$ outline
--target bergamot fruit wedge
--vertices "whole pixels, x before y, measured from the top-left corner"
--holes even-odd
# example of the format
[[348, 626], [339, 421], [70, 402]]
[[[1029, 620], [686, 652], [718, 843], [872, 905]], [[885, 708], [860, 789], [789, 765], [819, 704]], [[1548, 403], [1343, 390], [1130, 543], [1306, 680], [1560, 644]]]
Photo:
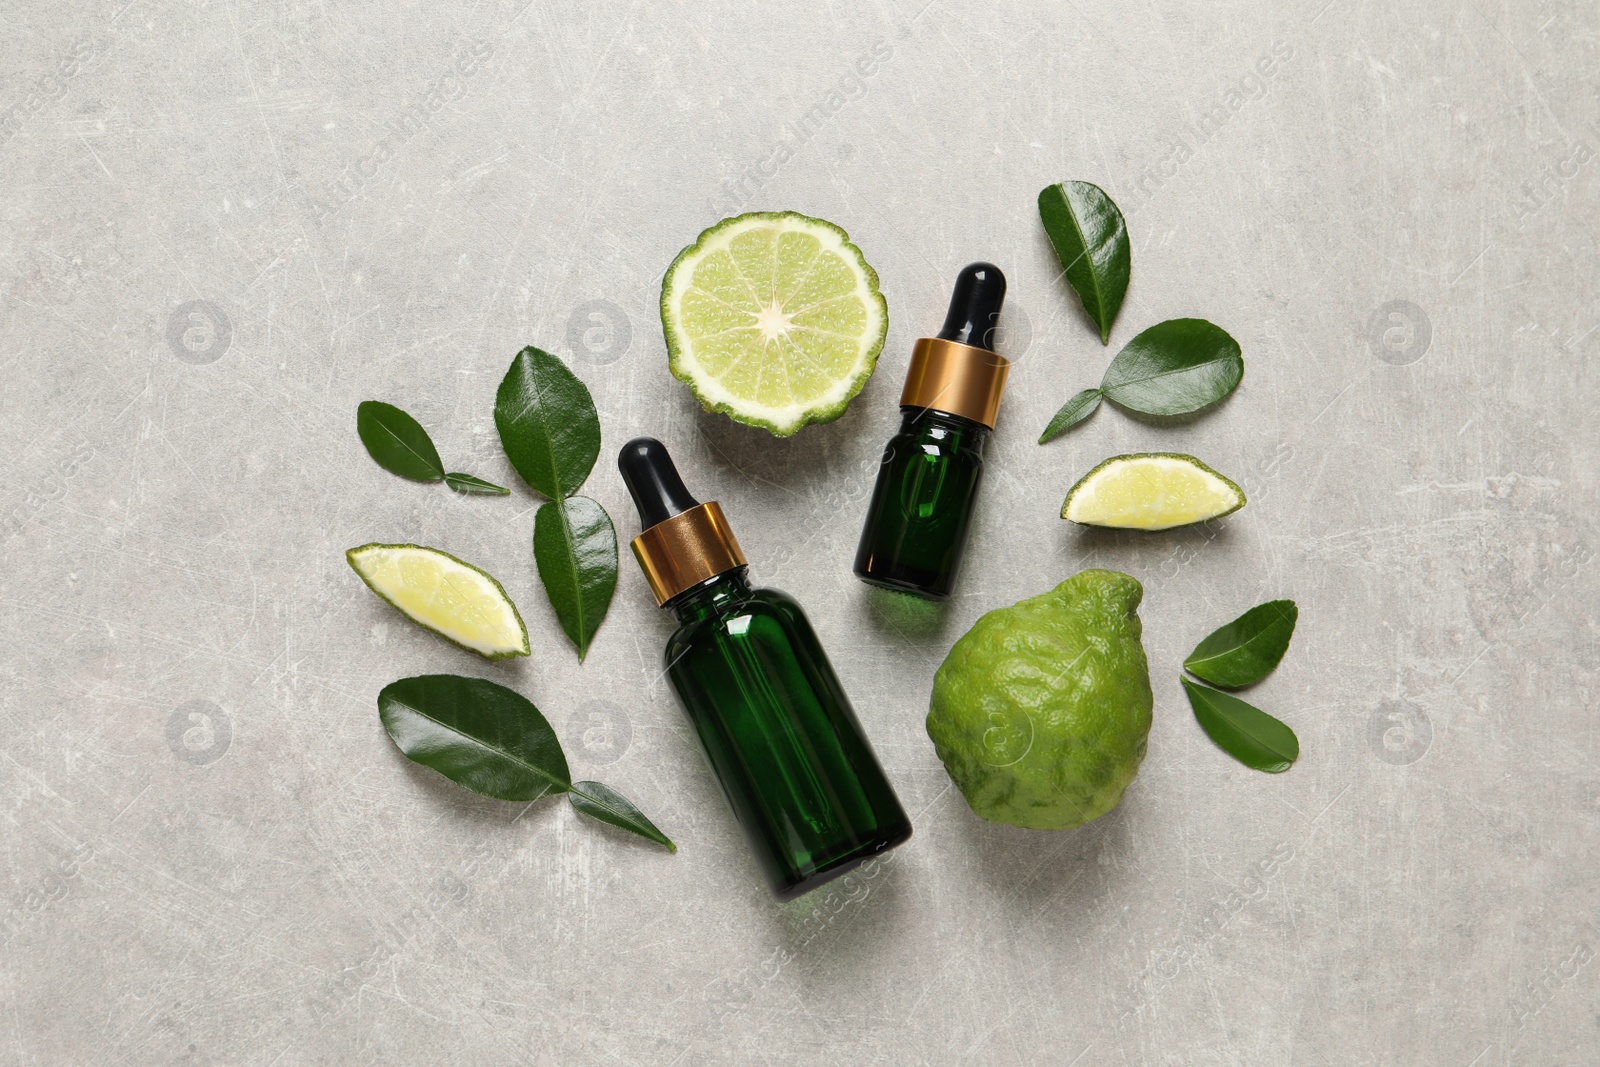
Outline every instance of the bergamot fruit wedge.
[[1228, 515], [1246, 505], [1246, 495], [1238, 485], [1191, 455], [1174, 453], [1136, 453], [1111, 457], [1094, 468], [1069, 490], [1061, 511], [1061, 517], [1084, 525], [1157, 531], [1194, 524]]
[[371, 544], [347, 550], [347, 560], [366, 585], [377, 595], [421, 627], [490, 660], [530, 655], [527, 631], [513, 602], [498, 581], [482, 570], [438, 549], [410, 544]]

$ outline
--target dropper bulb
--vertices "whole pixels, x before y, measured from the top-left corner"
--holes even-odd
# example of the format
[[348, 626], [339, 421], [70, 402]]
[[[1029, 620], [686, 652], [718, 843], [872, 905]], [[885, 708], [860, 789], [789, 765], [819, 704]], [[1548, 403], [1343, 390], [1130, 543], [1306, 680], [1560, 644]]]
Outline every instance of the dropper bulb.
[[987, 262], [974, 262], [963, 268], [956, 279], [945, 323], [937, 337], [992, 351], [994, 347], [994, 334], [1006, 291], [1006, 280], [999, 268]]
[[618, 467], [639, 514], [642, 529], [648, 529], [673, 516], [699, 506], [699, 502], [687, 490], [665, 445], [652, 437], [640, 437], [629, 441], [621, 449], [618, 458]]

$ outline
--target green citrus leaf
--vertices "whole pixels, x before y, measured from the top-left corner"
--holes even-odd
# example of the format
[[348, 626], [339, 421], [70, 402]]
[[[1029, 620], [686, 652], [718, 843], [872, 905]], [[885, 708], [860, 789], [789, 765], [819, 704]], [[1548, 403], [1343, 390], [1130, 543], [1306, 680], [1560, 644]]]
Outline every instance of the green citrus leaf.
[[487, 680], [450, 675], [428, 675], [399, 680], [385, 687], [377, 697], [381, 719], [392, 740], [409, 759], [429, 767], [477, 793], [504, 800], [531, 801], [572, 788], [566, 758], [550, 724], [532, 703], [514, 691]]
[[1103, 345], [1108, 342], [1110, 330], [1123, 302], [1130, 275], [1131, 253], [1124, 217], [1105, 191], [1088, 182], [1069, 181], [1045, 187], [1038, 196], [1039, 213], [1047, 234], [1069, 281], [1100, 333]]
[[1201, 642], [1184, 662], [1184, 667], [1203, 680], [1225, 688], [1238, 688], [1258, 681], [1275, 668], [1287, 650], [1297, 621], [1297, 605], [1291, 600], [1275, 600], [1257, 606], [1212, 633]]
[[1113, 360], [1104, 375], [1100, 389], [1108, 399], [1125, 408], [1155, 416], [1185, 415], [1213, 404], [1228, 396], [1241, 381], [1244, 369], [1239, 345], [1228, 333], [1212, 323], [1198, 319], [1174, 319], [1157, 324], [1137, 335]]
[[596, 502], [582, 495], [544, 503], [536, 514], [533, 544], [536, 565], [551, 604], [565, 633], [576, 645], [581, 661], [607, 612], [617, 579], [618, 551], [615, 530], [605, 510]]
[[568, 795], [570, 804], [582, 814], [633, 833], [665, 846], [671, 852], [677, 852], [675, 844], [664, 834], [628, 800], [615, 791], [599, 782], [585, 781], [574, 783]]
[[1192, 682], [1186, 678], [1180, 678], [1197, 720], [1210, 738], [1224, 751], [1249, 767], [1270, 773], [1286, 771], [1299, 757], [1298, 738], [1287, 725], [1236, 697]]
[[1103, 395], [1099, 389], [1085, 389], [1074, 395], [1055, 415], [1039, 438], [1039, 443], [1043, 444], [1059, 436], [1078, 423], [1084, 420], [1098, 408]]
[[509, 489], [468, 474], [460, 473], [446, 473], [443, 477], [449, 487], [459, 493], [485, 495], [509, 495]]
[[558, 358], [530, 345], [515, 357], [496, 394], [495, 419], [504, 451], [523, 480], [536, 491], [554, 500], [573, 494], [588, 476], [598, 455], [601, 437], [599, 421], [589, 390]]
[[446, 476], [437, 450], [428, 434], [416, 420], [404, 411], [390, 404], [369, 400], [358, 405], [357, 427], [360, 438], [374, 460], [385, 469], [403, 477], [426, 482], [437, 482]]

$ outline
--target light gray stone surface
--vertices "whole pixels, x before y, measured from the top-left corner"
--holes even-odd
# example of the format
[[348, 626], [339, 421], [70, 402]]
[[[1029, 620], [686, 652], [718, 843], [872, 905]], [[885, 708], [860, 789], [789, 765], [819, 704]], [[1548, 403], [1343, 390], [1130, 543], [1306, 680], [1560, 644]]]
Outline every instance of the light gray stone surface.
[[[938, 0], [779, 11], [752, 4], [26, 2], [0, 15], [0, 322], [4, 455], [0, 681], [0, 1062], [19, 1064], [1590, 1064], [1600, 1049], [1596, 550], [1600, 14], [1572, 0], [1137, 4]], [[803, 599], [917, 827], [912, 843], [832, 893], [774, 906], [658, 669], [669, 624], [627, 557], [610, 616], [583, 666], [559, 632], [530, 565], [534, 495], [469, 499], [386, 475], [361, 450], [353, 411], [365, 397], [400, 403], [430, 428], [449, 465], [512, 484], [490, 417], [494, 389], [515, 350], [532, 342], [567, 357], [601, 407], [606, 450], [588, 487], [630, 536], [637, 528], [610, 457], [628, 436], [651, 432], [674, 447], [693, 486], [726, 506], [760, 579]], [[1139, 576], [1157, 703], [1148, 761], [1119, 811], [1075, 833], [1030, 833], [979, 822], [950, 785], [921, 727], [933, 668], [973, 619], [1095, 564]], [[701, 412], [667, 372], [656, 307], [660, 275], [680, 247], [724, 213], [792, 207], [845, 225], [881, 275], [892, 318], [880, 371], [842, 420], [781, 442]], [[1012, 378], [960, 594], [944, 612], [914, 613], [853, 581], [850, 555], [913, 339], [936, 330], [955, 271], [981, 257], [1009, 272]], [[576, 769], [622, 788], [682, 844], [676, 857], [588, 824], [557, 801], [527, 807], [483, 800], [402, 759], [379, 726], [374, 696], [391, 679], [434, 670], [493, 676], [532, 697], [558, 726]], [[1110, 409], [1049, 448], [1033, 442], [1051, 412], [1145, 325], [1185, 314], [1212, 318], [1242, 341], [1249, 373], [1229, 403], [1185, 427], [1151, 427]], [[1201, 734], [1176, 684], [1182, 654], [1208, 630], [1256, 602], [1286, 595], [1303, 610], [1293, 650], [1253, 697], [1299, 731], [1304, 756], [1281, 778], [1243, 769]], [[491, 666], [412, 627], [361, 588], [341, 553], [372, 539], [432, 543], [489, 567], [529, 618], [533, 657]], [[1189, 450], [1245, 483], [1253, 502], [1214, 533], [1092, 534], [1055, 517], [1066, 486], [1107, 454]], [[1100, 182], [1127, 210], [1136, 260], [1128, 302], [1104, 350], [1058, 274], [1033, 206], [1040, 186], [1067, 177]]]

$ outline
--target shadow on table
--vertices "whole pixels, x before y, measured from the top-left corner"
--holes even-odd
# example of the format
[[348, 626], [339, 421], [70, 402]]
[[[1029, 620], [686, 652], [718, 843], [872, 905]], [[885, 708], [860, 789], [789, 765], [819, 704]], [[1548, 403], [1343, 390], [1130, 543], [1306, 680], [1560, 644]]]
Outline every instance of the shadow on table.
[[743, 425], [720, 413], [696, 407], [693, 416], [699, 442], [712, 466], [743, 478], [749, 491], [762, 503], [782, 502], [798, 492], [827, 494], [831, 490], [851, 499], [869, 492], [876, 472], [880, 450], [870, 448], [870, 470], [840, 469], [834, 464], [869, 448], [862, 435], [893, 434], [872, 418], [875, 387], [871, 380], [842, 416], [831, 423], [807, 425], [788, 438], [776, 437], [764, 429]]
[[1070, 924], [1085, 920], [1102, 900], [1113, 896], [1126, 871], [1113, 858], [1127, 851], [1129, 812], [1137, 795], [1131, 792], [1118, 807], [1096, 820], [1074, 829], [1054, 831], [1027, 829], [990, 823], [967, 810], [949, 815], [950, 830], [960, 842], [958, 850], [965, 855], [984, 886], [996, 915], [1011, 923], [1028, 923], [1065, 918]]
[[951, 614], [949, 601], [937, 604], [911, 595], [860, 584], [860, 602], [868, 619], [881, 630], [907, 640], [926, 640], [940, 637], [947, 628]]
[[855, 989], [892, 965], [889, 961], [908, 952], [907, 934], [915, 924], [913, 870], [906, 850], [915, 840], [793, 901], [776, 906], [771, 930], [777, 946], [765, 964], [771, 980], [782, 973], [786, 980], [804, 987], [806, 1001], [824, 999], [842, 989]]

